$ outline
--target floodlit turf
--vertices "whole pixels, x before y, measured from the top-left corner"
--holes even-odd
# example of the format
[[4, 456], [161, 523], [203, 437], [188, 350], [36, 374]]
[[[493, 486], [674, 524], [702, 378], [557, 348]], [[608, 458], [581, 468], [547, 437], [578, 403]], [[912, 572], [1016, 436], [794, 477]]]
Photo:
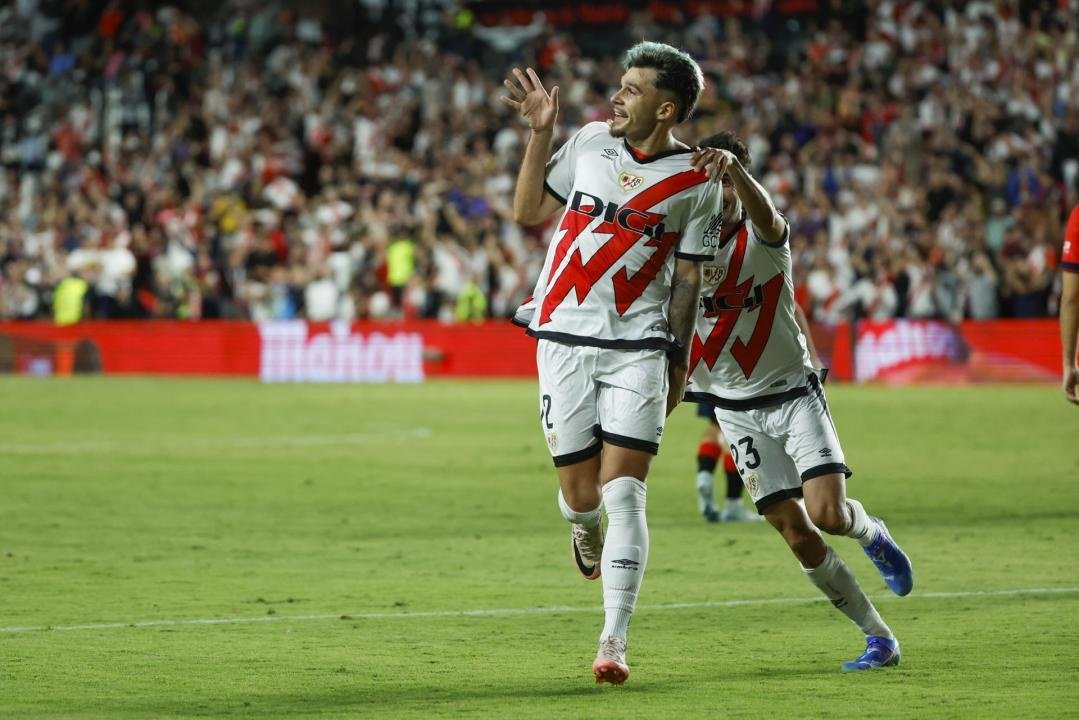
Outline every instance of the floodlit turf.
[[590, 668], [600, 626], [600, 584], [581, 581], [569, 558], [568, 531], [556, 510], [553, 474], [538, 423], [532, 382], [436, 382], [415, 386], [263, 386], [253, 382], [98, 378], [66, 380], [4, 379], [0, 389], [0, 718], [347, 717], [636, 718], [739, 717], [801, 718], [1072, 717], [1079, 702], [1079, 408], [1068, 406], [1054, 387], [830, 388], [831, 404], [854, 475], [850, 492], [885, 519], [916, 565], [917, 585], [910, 598], [893, 598], [852, 540], [833, 540], [903, 642], [899, 669], [842, 675], [838, 665], [862, 651], [859, 631], [816, 595], [775, 533], [764, 525], [708, 525], [696, 516], [693, 455], [701, 425], [688, 406], [677, 410], [650, 478], [651, 558], [629, 648], [630, 681], [620, 688], [593, 685]]

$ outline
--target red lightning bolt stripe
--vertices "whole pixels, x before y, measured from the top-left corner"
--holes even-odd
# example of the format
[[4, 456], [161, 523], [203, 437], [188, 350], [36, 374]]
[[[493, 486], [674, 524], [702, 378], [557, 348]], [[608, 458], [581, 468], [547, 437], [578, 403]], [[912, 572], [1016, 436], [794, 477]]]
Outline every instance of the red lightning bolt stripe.
[[[719, 310], [716, 322], [707, 338], [703, 340], [695, 332], [692, 343], [689, 367], [694, 369], [699, 361], [703, 360], [709, 369], [713, 368], [721, 352], [726, 345], [741, 313], [741, 309]], [[737, 234], [733, 250], [726, 274], [712, 297], [717, 298], [730, 295], [746, 296], [752, 288], [753, 277], [740, 284], [737, 281], [741, 271], [748, 242], [748, 231], [743, 223]]]
[[[582, 302], [594, 286], [641, 237], [641, 232], [629, 230], [614, 223], [603, 222], [592, 232], [596, 234], [610, 232], [613, 236], [584, 264], [579, 250], [572, 253], [564, 269], [546, 291], [539, 320], [541, 325], [550, 321], [552, 313], [566, 298], [571, 290], [575, 290], [578, 303]], [[646, 189], [623, 204], [619, 210], [628, 209], [642, 213], [676, 194], [705, 181], [706, 177], [701, 171], [686, 171], [672, 176]], [[556, 251], [556, 260], [561, 260], [569, 246], [566, 240], [571, 235], [568, 231]], [[640, 295], [629, 297], [629, 293], [637, 289], [636, 284], [620, 299], [620, 303], [626, 307]], [[656, 254], [663, 252], [664, 238], [660, 238]], [[569, 231], [570, 227], [565, 220], [563, 224]], [[552, 273], [557, 266], [557, 261], [552, 267]], [[640, 288], [641, 293], [647, 283]]]
[[758, 318], [749, 342], [745, 343], [741, 338], [736, 339], [731, 348], [730, 352], [742, 369], [744, 377], [748, 380], [764, 352], [768, 340], [770, 336], [785, 280], [785, 273], [779, 273], [763, 284], [763, 302], [753, 309], [758, 311]]

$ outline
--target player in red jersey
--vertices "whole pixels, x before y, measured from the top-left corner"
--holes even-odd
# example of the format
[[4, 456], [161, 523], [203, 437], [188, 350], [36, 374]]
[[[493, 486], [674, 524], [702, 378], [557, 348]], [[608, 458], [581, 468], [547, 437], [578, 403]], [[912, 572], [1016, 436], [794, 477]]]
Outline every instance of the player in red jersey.
[[811, 582], [868, 636], [865, 653], [842, 666], [844, 670], [862, 670], [899, 664], [899, 644], [841, 557], [824, 542], [819, 531], [856, 538], [894, 592], [905, 596], [913, 587], [912, 565], [879, 519], [870, 517], [858, 501], [846, 497], [845, 480], [850, 475], [823, 391], [820, 372], [811, 362], [805, 336], [796, 319], [788, 222], [775, 208], [767, 192], [745, 171], [750, 159], [745, 145], [734, 133], [721, 133], [703, 141], [694, 161], [723, 177], [724, 209], [716, 259], [705, 266], [701, 305], [691, 356], [686, 398], [711, 403], [748, 490], [759, 510], [783, 537]]
[[1067, 224], [1065, 234], [1061, 261], [1062, 273], [1062, 290], [1060, 310], [1060, 330], [1063, 354], [1063, 374], [1062, 387], [1066, 400], [1079, 405], [1079, 365], [1077, 365], [1077, 336], [1079, 336], [1079, 204], [1072, 209]]
[[[548, 93], [533, 69], [517, 70], [504, 82], [511, 96], [501, 100], [519, 113], [531, 129], [514, 194], [514, 214], [519, 223], [536, 224], [561, 211], [534, 294], [514, 317], [537, 340], [541, 427], [559, 476], [559, 509], [571, 525], [571, 550], [579, 571], [588, 579], [602, 578], [605, 620], [593, 669], [596, 681], [622, 684], [630, 673], [625, 657], [628, 628], [649, 554], [644, 482], [664, 428], [666, 415], [682, 397], [701, 280], [701, 262], [712, 259], [722, 196], [691, 163], [692, 150], [671, 133], [692, 112], [704, 84], [701, 70], [688, 55], [666, 44], [643, 42], [627, 51], [620, 86], [612, 98], [613, 119], [584, 125], [551, 157], [553, 131], [558, 112], [558, 87]], [[606, 540], [601, 527], [601, 504], [608, 515]]]

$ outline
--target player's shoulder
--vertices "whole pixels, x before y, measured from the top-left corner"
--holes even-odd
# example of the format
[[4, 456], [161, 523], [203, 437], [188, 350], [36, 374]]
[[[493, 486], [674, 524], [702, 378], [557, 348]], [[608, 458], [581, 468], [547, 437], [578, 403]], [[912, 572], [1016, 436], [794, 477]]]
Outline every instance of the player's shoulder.
[[1071, 212], [1067, 224], [1065, 232], [1061, 258], [1063, 269], [1070, 272], [1079, 272], [1079, 205], [1076, 205]]
[[1069, 215], [1067, 222], [1065, 234], [1066, 238], [1071, 240], [1074, 242], [1079, 241], [1079, 203], [1073, 207]]
[[575, 140], [579, 143], [596, 143], [607, 142], [613, 139], [610, 133], [608, 125], [604, 122], [600, 121], [594, 121], [585, 124], [575, 132]]

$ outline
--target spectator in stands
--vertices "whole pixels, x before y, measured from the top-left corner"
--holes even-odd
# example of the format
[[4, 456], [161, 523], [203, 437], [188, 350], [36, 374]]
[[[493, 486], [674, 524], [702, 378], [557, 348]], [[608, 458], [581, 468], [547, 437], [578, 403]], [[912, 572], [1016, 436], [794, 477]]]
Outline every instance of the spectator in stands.
[[[606, 77], [619, 49], [640, 35], [690, 47], [711, 80], [685, 137], [701, 137], [730, 126], [742, 129], [760, 167], [752, 168], [790, 219], [796, 280], [818, 321], [893, 314], [884, 276], [891, 279], [895, 317], [1036, 316], [1054, 312], [1052, 285], [1064, 210], [1075, 203], [1079, 164], [1079, 22], [1066, 2], [874, 3], [855, 15], [821, 2], [817, 12], [783, 18], [782, 4], [763, 4], [757, 17], [713, 17], [684, 2], [634, 10], [624, 25], [596, 28], [555, 24], [561, 15], [529, 11], [514, 25], [495, 3], [440, 12], [421, 2], [390, 14], [381, 3], [357, 3], [330, 24], [316, 1], [298, 12], [270, 4], [255, 12], [232, 0], [201, 16], [171, 6], [23, 3], [0, 7], [0, 318], [46, 317], [70, 262], [98, 256], [93, 317], [300, 317], [311, 283], [328, 300], [331, 277], [338, 296], [332, 316], [350, 319], [419, 316], [453, 320], [463, 292], [469, 316], [506, 316], [533, 283], [544, 256], [543, 233], [520, 229], [505, 211], [524, 129], [488, 100], [510, 58], [534, 58], [570, 98], [561, 137], [606, 113]], [[414, 268], [394, 248], [403, 227], [411, 237]]]

